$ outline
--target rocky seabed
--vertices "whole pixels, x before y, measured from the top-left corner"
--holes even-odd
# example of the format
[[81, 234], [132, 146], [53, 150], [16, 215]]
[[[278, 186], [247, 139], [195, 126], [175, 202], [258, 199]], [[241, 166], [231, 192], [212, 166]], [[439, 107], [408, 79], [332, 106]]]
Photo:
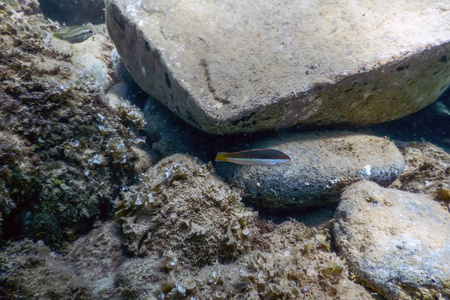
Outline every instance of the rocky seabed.
[[[96, 35], [80, 44], [72, 44], [52, 38], [60, 24], [44, 18], [37, 1], [23, 0], [10, 3], [0, 3], [0, 169], [0, 299], [375, 299], [450, 299], [450, 153], [428, 142], [400, 142], [359, 130], [322, 130], [310, 131], [286, 130], [258, 135], [214, 136], [189, 126], [151, 97], [144, 94], [130, 77], [103, 25], [92, 25]], [[274, 148], [288, 154], [292, 162], [279, 166], [240, 166], [212, 161], [216, 151], [239, 149]]]

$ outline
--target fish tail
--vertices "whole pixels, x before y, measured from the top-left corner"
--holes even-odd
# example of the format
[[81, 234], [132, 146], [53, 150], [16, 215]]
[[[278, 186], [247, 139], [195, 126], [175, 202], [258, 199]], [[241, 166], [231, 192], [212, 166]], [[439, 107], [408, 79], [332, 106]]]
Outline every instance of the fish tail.
[[219, 161], [226, 162], [228, 161], [228, 159], [226, 155], [228, 153], [224, 152], [220, 152], [218, 153], [217, 154], [215, 160], [215, 161]]

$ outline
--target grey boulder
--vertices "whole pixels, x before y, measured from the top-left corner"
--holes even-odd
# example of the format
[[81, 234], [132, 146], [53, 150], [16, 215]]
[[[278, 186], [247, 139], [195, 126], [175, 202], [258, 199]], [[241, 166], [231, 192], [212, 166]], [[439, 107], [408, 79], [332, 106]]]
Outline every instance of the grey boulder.
[[334, 230], [335, 240], [342, 257], [346, 259], [347, 263], [360, 281], [391, 299], [450, 299], [450, 215], [446, 209], [427, 195], [411, 193], [392, 189], [383, 188], [372, 182], [362, 181], [350, 186], [343, 194], [335, 216]]
[[229, 0], [218, 1], [134, 0], [106, 0], [106, 22], [111, 37], [129, 72], [144, 91], [167, 106], [172, 111], [189, 123], [209, 133], [251, 132], [293, 126], [349, 124], [360, 125], [384, 122], [405, 116], [432, 103], [450, 84], [450, 5], [444, 1], [427, 0], [410, 2], [406, 0], [352, 3], [346, 0], [319, 1], [303, 0], [286, 1], [282, 0], [257, 1]]
[[384, 138], [343, 131], [345, 132], [321, 132], [309, 134], [296, 134], [279, 138], [270, 139], [258, 144], [252, 145], [252, 149], [263, 148], [273, 148], [284, 152], [291, 158], [291, 162], [280, 166], [241, 166], [217, 161], [215, 165], [217, 173], [229, 183], [242, 189], [244, 198], [256, 206], [273, 210], [300, 210], [327, 205], [338, 201], [342, 188], [362, 179], [372, 180], [382, 185], [389, 185], [402, 173], [404, 166], [403, 156], [392, 142]]

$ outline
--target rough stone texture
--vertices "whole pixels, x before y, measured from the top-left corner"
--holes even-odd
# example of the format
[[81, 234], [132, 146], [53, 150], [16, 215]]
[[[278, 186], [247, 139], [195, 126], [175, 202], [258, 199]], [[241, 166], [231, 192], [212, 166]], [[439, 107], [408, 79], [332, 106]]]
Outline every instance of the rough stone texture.
[[228, 1], [108, 0], [106, 6], [106, 21], [110, 35], [133, 78], [147, 92], [189, 123], [211, 133], [247, 132], [299, 125], [353, 124], [360, 125], [388, 121], [410, 114], [433, 102], [450, 84], [450, 7], [447, 1], [430, 0], [411, 2], [405, 0], [354, 4], [345, 0], [323, 1], [293, 1], [275, 0], [262, 2]]
[[78, 274], [83, 277], [86, 282], [86, 287], [92, 294], [94, 299], [118, 299], [113, 297], [118, 293], [115, 283], [116, 273], [118, 268], [126, 259], [123, 252], [122, 237], [120, 226], [114, 222], [102, 224], [95, 224], [98, 226], [87, 235], [82, 237], [69, 247], [68, 252], [64, 257], [67, 262], [67, 265], [72, 266], [77, 269]]
[[[256, 249], [247, 254], [243, 255], [237, 260], [228, 264], [213, 263], [200, 269], [193, 268], [184, 261], [173, 261], [168, 253], [161, 257], [152, 256], [141, 259], [128, 259], [120, 268], [117, 278], [117, 282], [123, 296], [145, 299], [153, 298], [170, 299], [190, 298], [195, 299], [330, 299], [362, 299], [367, 300], [372, 299], [369, 293], [362, 287], [349, 279], [349, 273], [343, 261], [330, 251], [329, 236], [326, 230], [315, 231], [295, 221], [289, 221], [273, 228], [261, 237], [264, 243], [255, 244]], [[172, 266], [168, 269], [169, 262], [173, 262]]]
[[123, 230], [127, 249], [134, 255], [143, 257], [128, 259], [120, 266], [115, 279], [118, 289], [123, 297], [134, 297], [138, 299], [156, 298], [173, 299], [196, 296], [200, 299], [240, 299], [245, 295], [251, 299], [267, 298], [346, 299], [351, 295], [356, 299], [369, 299], [368, 293], [361, 287], [350, 281], [348, 272], [343, 261], [330, 251], [329, 236], [324, 228], [316, 231], [295, 221], [287, 222], [279, 227], [257, 220], [254, 212], [240, 203], [238, 195], [211, 173], [211, 168], [197, 162], [188, 156], [176, 154], [162, 160], [143, 175], [141, 183], [122, 193], [117, 207]]
[[444, 151], [444, 150], [429, 143], [421, 143], [413, 142], [399, 145], [400, 150], [404, 156], [406, 163], [404, 172], [390, 187], [396, 188], [401, 190], [418, 193], [424, 193], [428, 194], [434, 198], [441, 200], [448, 206], [450, 203], [450, 154]]
[[[97, 223], [96, 228], [69, 247], [66, 256], [53, 252], [41, 241], [34, 243], [28, 240], [12, 243], [0, 251], [0, 298], [11, 299], [210, 299], [360, 299], [371, 300], [369, 293], [361, 286], [350, 280], [350, 275], [344, 261], [330, 250], [330, 237], [325, 225], [313, 228], [292, 220], [278, 225], [270, 222], [258, 221], [254, 238], [248, 253], [243, 253], [230, 263], [223, 263], [212, 261], [200, 268], [187, 257], [178, 257], [176, 253], [169, 250], [161, 253], [153, 252], [143, 258], [130, 257], [122, 248], [123, 236], [119, 231], [119, 226], [115, 222]], [[210, 222], [220, 226], [229, 226], [225, 218], [211, 218]], [[184, 231], [173, 231], [166, 239], [172, 240], [185, 235]], [[206, 243], [203, 247], [215, 249], [215, 243]], [[163, 240], [154, 240], [155, 248], [160, 243], [165, 244]], [[228, 210], [235, 210], [236, 206], [230, 206]], [[191, 215], [192, 220], [197, 216]]]
[[439, 299], [450, 296], [450, 214], [436, 202], [424, 195], [383, 188], [372, 182], [362, 181], [350, 186], [343, 194], [335, 216], [334, 232], [336, 243], [342, 256], [347, 262], [359, 280], [391, 299]]
[[7, 299], [93, 299], [88, 285], [84, 278], [78, 274], [74, 266], [60, 255], [53, 252], [41, 241], [34, 243], [28, 238], [7, 247], [0, 252], [0, 299]]
[[169, 251], [173, 252], [174, 259], [181, 259], [188, 261], [197, 266], [201, 266], [217, 260], [221, 262], [228, 262], [234, 259], [239, 254], [247, 252], [250, 247], [256, 232], [255, 226], [256, 214], [240, 202], [240, 197], [218, 178], [212, 174], [212, 166], [201, 164], [187, 155], [176, 154], [162, 160], [142, 175], [142, 181], [121, 194], [118, 210], [128, 250], [136, 256], [147, 256], [155, 253], [159, 255]]
[[87, 235], [82, 237], [69, 247], [66, 255], [53, 252], [41, 241], [35, 243], [28, 239], [10, 244], [0, 251], [0, 299], [120, 299], [119, 295], [120, 291], [115, 284], [115, 280], [118, 268], [126, 259], [123, 250], [119, 226], [113, 222], [103, 224], [98, 223], [96, 228]]
[[[112, 67], [111, 52], [114, 47], [106, 31], [106, 28], [104, 24], [95, 26], [91, 24], [84, 26], [94, 32], [96, 34], [81, 43], [70, 44], [66, 41], [55, 38], [50, 34], [46, 36], [45, 41], [47, 47], [58, 49], [59, 51], [71, 54], [72, 67], [78, 70], [80, 79], [86, 84], [87, 83], [95, 88], [99, 87], [106, 90], [110, 87], [113, 80], [112, 76], [115, 76], [112, 71]], [[52, 67], [52, 62], [44, 62], [43, 65], [47, 67]], [[56, 24], [61, 30], [65, 26], [60, 26]]]
[[216, 162], [215, 167], [218, 174], [228, 182], [243, 189], [244, 197], [256, 206], [273, 210], [307, 209], [337, 202], [342, 188], [362, 179], [369, 179], [383, 185], [389, 185], [402, 173], [404, 166], [404, 158], [392, 142], [384, 138], [348, 132], [319, 132], [311, 134], [295, 134], [265, 141], [250, 147], [254, 149], [261, 148], [273, 148], [284, 152], [291, 158], [291, 162], [283, 165], [273, 167], [257, 166], [246, 167], [227, 163]]
[[135, 100], [133, 96], [131, 96], [131, 88], [127, 84], [123, 82], [119, 82], [111, 87], [106, 95], [107, 101], [108, 106], [112, 108], [116, 112], [128, 123], [131, 128], [137, 130], [142, 129], [146, 126], [146, 121], [144, 120], [144, 116], [140, 109], [131, 103], [130, 100]]
[[[122, 186], [130, 184], [147, 160], [143, 151], [136, 150], [143, 141], [136, 133], [144, 124], [141, 115], [137, 115], [131, 110], [109, 108], [96, 78], [86, 77], [73, 65], [78, 63], [69, 47], [61, 49], [45, 38], [57, 30], [54, 23], [44, 19], [41, 14], [28, 14], [23, 10], [28, 1], [15, 1], [10, 4], [0, 4], [0, 117], [0, 225], [2, 229], [1, 239], [29, 237], [35, 240], [41, 239], [53, 249], [65, 246], [90, 228], [95, 220], [107, 218], [113, 214], [113, 201]], [[106, 39], [96, 39], [102, 44], [90, 49], [107, 49], [112, 46]], [[95, 54], [101, 56], [105, 51]]]

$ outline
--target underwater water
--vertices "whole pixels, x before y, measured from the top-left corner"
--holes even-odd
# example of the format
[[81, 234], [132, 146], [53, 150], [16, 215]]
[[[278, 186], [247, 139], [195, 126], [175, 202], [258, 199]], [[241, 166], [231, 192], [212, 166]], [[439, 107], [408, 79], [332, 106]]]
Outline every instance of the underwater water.
[[[191, 125], [155, 97], [162, 90], [179, 85], [165, 71], [165, 59], [154, 63], [164, 80], [154, 80], [154, 95], [147, 94], [133, 78], [130, 63], [122, 60], [105, 22], [105, 2], [93, 0], [0, 0], [0, 299], [450, 299], [450, 87], [428, 106], [400, 119], [367, 126], [353, 126], [344, 122], [323, 126], [292, 126], [275, 130], [228, 134], [207, 133]], [[134, 9], [164, 15], [160, 10], [147, 8], [153, 1], [110, 0], [129, 4]], [[134, 42], [146, 38], [138, 36], [129, 40], [129, 52], [138, 57]], [[440, 62], [450, 64], [448, 46], [443, 46]], [[133, 26], [121, 19], [118, 12], [115, 19], [122, 27]], [[237, 163], [221, 152], [237, 152]], [[392, 72], [412, 72], [413, 67], [401, 67]], [[323, 65], [309, 65], [305, 76]], [[201, 13], [201, 6], [192, 6], [192, 12]], [[210, 83], [206, 92], [216, 93]], [[203, 61], [207, 82], [210, 75]], [[151, 49], [147, 40], [143, 48]], [[341, 93], [338, 101], [346, 101]]]
[[442, 148], [449, 153], [450, 149], [450, 93], [450, 89], [442, 94], [433, 104], [417, 112], [398, 120], [372, 126], [368, 129], [379, 135], [385, 135], [394, 140], [406, 141], [426, 141]]

